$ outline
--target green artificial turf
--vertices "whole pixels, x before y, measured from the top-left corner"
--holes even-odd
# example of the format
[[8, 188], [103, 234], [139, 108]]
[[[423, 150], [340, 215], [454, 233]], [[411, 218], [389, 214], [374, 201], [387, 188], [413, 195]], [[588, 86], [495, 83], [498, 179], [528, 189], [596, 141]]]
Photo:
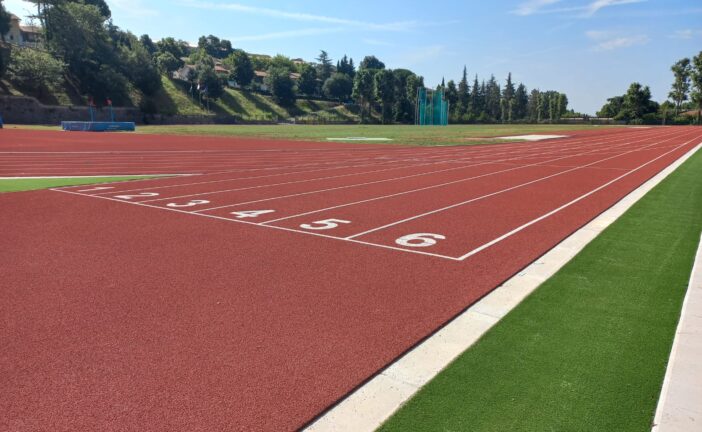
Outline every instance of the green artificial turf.
[[428, 384], [378, 430], [385, 431], [601, 431], [605, 432], [650, 431], [675, 331], [702, 227], [702, 151], [696, 154], [648, 194], [524, 301]]
[[[407, 125], [357, 125], [171, 125], [137, 126], [136, 133], [155, 134], [231, 136], [257, 138], [316, 141], [327, 142], [327, 137], [336, 139], [350, 137], [389, 138], [391, 141], [363, 141], [359, 144], [398, 144], [423, 146], [450, 145], [468, 145], [498, 143], [508, 142], [494, 137], [530, 134], [556, 134], [570, 131], [607, 128], [613, 126], [585, 125], [542, 124], [506, 125], [497, 124], [487, 125], [451, 125], [443, 127], [423, 127]], [[8, 128], [43, 130], [59, 130], [59, 127], [23, 125], [7, 125]]]
[[74, 178], [51, 178], [25, 179], [21, 178], [11, 179], [0, 179], [0, 192], [13, 192], [24, 191], [66, 186], [89, 184], [104, 183], [131, 180], [143, 180], [151, 177], [137, 176], [125, 176], [121, 177], [96, 177]]
[[225, 136], [260, 137], [278, 139], [325, 141], [329, 138], [361, 137], [386, 138], [393, 140], [376, 142], [383, 145], [392, 144], [421, 145], [425, 146], [438, 145], [463, 145], [493, 143], [506, 141], [490, 139], [494, 137], [535, 133], [549, 133], [607, 127], [607, 126], [573, 125], [452, 125], [444, 127], [425, 127], [402, 125], [180, 125], [176, 126], [138, 126], [138, 133], [214, 135]]

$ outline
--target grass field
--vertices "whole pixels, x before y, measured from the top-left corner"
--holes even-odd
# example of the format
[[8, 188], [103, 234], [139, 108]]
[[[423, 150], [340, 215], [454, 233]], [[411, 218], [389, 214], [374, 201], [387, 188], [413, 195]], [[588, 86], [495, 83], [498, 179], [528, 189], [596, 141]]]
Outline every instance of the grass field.
[[605, 231], [553, 277], [544, 284], [426, 386], [382, 427], [381, 431], [433, 430], [458, 431], [650, 431], [676, 326], [702, 228], [702, 181], [702, 152], [698, 152]]
[[[158, 126], [137, 126], [137, 133], [191, 135], [207, 135], [321, 141], [325, 141], [329, 138], [360, 137], [388, 138], [392, 140], [379, 143], [386, 144], [390, 143], [427, 146], [438, 145], [467, 145], [492, 143], [505, 141], [491, 139], [495, 137], [536, 133], [550, 133], [601, 128], [610, 126], [572, 125], [541, 125], [452, 125], [445, 127], [419, 127], [403, 125], [180, 125]], [[56, 127], [44, 126], [8, 126], [13, 127], [56, 130]]]
[[70, 178], [37, 178], [33, 179], [29, 178], [24, 179], [20, 178], [16, 179], [0, 179], [0, 193], [5, 192], [17, 192], [22, 191], [43, 189], [55, 187], [114, 182], [150, 178], [142, 176], [124, 176], [122, 177], [92, 177]]

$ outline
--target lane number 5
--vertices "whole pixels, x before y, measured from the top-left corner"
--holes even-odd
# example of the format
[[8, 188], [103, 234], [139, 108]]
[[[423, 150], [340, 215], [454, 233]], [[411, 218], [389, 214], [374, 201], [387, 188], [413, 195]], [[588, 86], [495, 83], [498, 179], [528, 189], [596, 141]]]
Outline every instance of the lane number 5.
[[325, 220], [316, 221], [309, 224], [301, 224], [300, 227], [304, 229], [313, 230], [326, 230], [336, 228], [341, 224], [348, 224], [352, 222], [344, 220], [336, 219], [327, 219]]

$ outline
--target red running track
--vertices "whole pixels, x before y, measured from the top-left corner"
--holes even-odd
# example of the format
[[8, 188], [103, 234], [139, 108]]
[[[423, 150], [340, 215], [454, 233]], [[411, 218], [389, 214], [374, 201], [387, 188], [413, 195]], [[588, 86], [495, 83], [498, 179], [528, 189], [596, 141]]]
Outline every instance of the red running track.
[[[600, 130], [537, 143], [466, 147], [423, 148], [259, 141], [215, 138], [10, 132], [0, 134], [0, 170], [6, 175], [18, 172], [65, 173], [119, 169], [152, 171], [162, 162], [170, 165], [161, 172], [202, 174], [102, 186], [109, 190], [84, 186], [0, 195], [0, 277], [2, 281], [0, 381], [0, 430], [291, 430], [300, 428], [435, 330], [666, 166], [702, 142], [702, 132], [694, 128]], [[397, 241], [420, 232], [421, 239]], [[55, 152], [45, 158], [36, 152]]]

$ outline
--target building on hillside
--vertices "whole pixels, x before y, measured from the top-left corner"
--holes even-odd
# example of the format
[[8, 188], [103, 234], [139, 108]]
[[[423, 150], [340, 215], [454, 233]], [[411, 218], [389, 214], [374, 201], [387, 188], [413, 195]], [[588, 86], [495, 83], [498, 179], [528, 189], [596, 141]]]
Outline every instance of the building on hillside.
[[21, 25], [21, 19], [17, 16], [13, 14], [10, 14], [10, 29], [4, 36], [5, 43], [26, 47], [31, 47], [36, 48], [40, 46], [41, 42], [41, 27], [31, 25], [25, 26]]
[[189, 82], [195, 78], [196, 74], [196, 66], [191, 64], [186, 64], [180, 68], [172, 73], [173, 79], [176, 79]]
[[301, 58], [296, 58], [291, 60], [293, 63], [294, 64], [298, 66], [301, 65], [306, 64], [306, 62]]
[[[265, 79], [268, 75], [267, 71], [255, 70], [254, 75], [252, 82], [252, 87], [257, 90], [265, 92], [269, 91], [268, 87], [265, 83]], [[293, 81], [298, 81], [300, 78], [300, 74], [292, 71], [289, 75]]]

